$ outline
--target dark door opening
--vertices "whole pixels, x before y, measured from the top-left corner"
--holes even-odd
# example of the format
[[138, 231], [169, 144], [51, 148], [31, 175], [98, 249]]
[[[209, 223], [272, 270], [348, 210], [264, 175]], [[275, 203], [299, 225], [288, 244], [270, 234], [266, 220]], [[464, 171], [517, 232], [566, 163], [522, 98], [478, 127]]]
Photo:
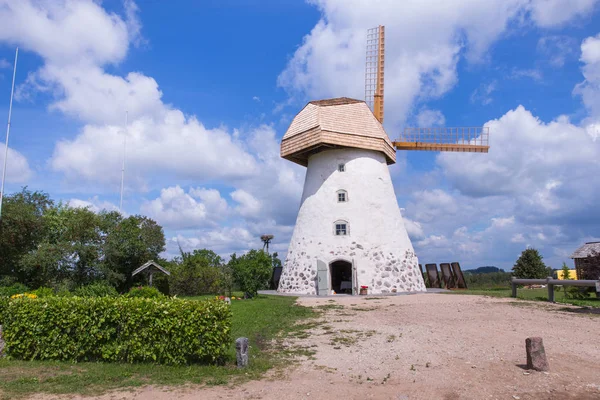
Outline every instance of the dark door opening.
[[347, 293], [352, 294], [352, 263], [345, 261], [336, 261], [330, 264], [331, 284], [331, 289], [337, 293]]

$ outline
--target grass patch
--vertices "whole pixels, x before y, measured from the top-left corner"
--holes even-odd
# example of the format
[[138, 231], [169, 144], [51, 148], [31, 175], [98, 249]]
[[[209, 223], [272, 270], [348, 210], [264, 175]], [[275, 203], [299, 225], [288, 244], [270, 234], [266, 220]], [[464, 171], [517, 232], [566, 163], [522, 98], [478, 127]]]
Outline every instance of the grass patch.
[[[235, 366], [235, 344], [231, 344], [226, 365], [220, 366], [193, 365], [189, 366], [170, 366], [145, 364], [93, 363], [73, 363], [42, 361], [24, 361], [0, 359], [0, 387], [2, 398], [11, 399], [41, 392], [55, 394], [66, 394], [77, 393], [87, 395], [100, 394], [113, 389], [142, 386], [147, 384], [170, 386], [189, 384], [219, 385], [260, 378], [270, 368], [286, 365], [294, 356], [311, 356], [315, 352], [305, 348], [293, 348], [282, 351], [280, 343], [282, 338], [303, 336], [303, 332], [319, 325], [309, 320], [320, 314], [310, 308], [295, 305], [296, 298], [285, 296], [261, 296], [252, 300], [232, 301], [233, 318], [232, 323], [232, 339], [244, 336], [250, 339], [250, 363], [248, 368], [239, 371]], [[269, 345], [273, 339], [277, 340], [274, 345]]]
[[[590, 297], [587, 299], [575, 299], [565, 298], [563, 290], [554, 291], [555, 302], [557, 303], [568, 304], [585, 307], [600, 307], [600, 298]], [[494, 297], [511, 297], [511, 288], [506, 288], [504, 289], [495, 289], [489, 290], [485, 289], [467, 290], [459, 290], [451, 291], [451, 293], [458, 294], [483, 295]], [[517, 298], [523, 300], [548, 301], [548, 293], [547, 288], [542, 288], [538, 289], [517, 289]], [[592, 294], [591, 296], [596, 296]]]

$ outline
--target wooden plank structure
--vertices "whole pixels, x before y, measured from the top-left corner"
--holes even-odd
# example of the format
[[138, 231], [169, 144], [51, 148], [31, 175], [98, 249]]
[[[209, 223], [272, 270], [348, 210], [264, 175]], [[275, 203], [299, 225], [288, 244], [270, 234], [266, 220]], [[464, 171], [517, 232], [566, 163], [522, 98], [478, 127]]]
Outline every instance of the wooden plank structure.
[[425, 266], [428, 278], [430, 285], [431, 288], [442, 288], [442, 284], [439, 276], [437, 268], [437, 264], [426, 264]]
[[376, 120], [364, 101], [345, 97], [309, 102], [293, 120], [283, 138], [281, 144], [281, 157], [304, 166], [308, 166], [308, 157], [322, 151], [343, 148], [356, 148], [383, 152], [389, 165], [396, 162], [396, 152], [388, 136], [380, 123]]
[[600, 242], [597, 241], [593, 242], [588, 242], [580, 247], [572, 254], [570, 258], [574, 259], [576, 271], [577, 279], [588, 279], [586, 280], [600, 279]]
[[456, 288], [455, 280], [453, 274], [451, 267], [449, 263], [440, 263], [440, 268], [446, 289], [452, 289]]
[[489, 149], [489, 127], [443, 127], [421, 128], [406, 128], [398, 140], [393, 142], [394, 147], [398, 150], [448, 151], [455, 152], [472, 152], [487, 153]]
[[426, 277], [426, 275], [423, 269], [423, 268], [422, 264], [417, 264], [419, 265], [419, 269], [421, 273], [421, 276], [423, 276], [424, 281], [426, 288], [430, 287], [428, 278], [427, 280]]
[[462, 289], [467, 289], [467, 285], [462, 271], [459, 263], [457, 262], [452, 262], [451, 264], [457, 285], [457, 288]]
[[147, 275], [148, 279], [148, 285], [152, 287], [153, 277], [154, 272], [161, 272], [169, 276], [170, 276], [170, 272], [164, 268], [154, 261], [150, 260], [132, 272], [132, 277], [138, 274], [143, 272]]

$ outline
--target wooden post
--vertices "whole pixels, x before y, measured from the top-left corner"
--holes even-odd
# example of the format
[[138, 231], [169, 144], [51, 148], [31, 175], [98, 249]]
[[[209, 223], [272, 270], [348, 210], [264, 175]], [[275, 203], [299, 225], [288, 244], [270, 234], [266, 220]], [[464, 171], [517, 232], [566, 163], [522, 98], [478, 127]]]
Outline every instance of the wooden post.
[[149, 286], [152, 287], [153, 277], [153, 272], [154, 271], [150, 270], [149, 275]]
[[512, 292], [511, 297], [516, 298], [517, 296], [517, 285], [513, 276], [511, 282]]
[[551, 281], [552, 277], [547, 277], [548, 299], [548, 301], [554, 303], [554, 285], [550, 284], [550, 279]]

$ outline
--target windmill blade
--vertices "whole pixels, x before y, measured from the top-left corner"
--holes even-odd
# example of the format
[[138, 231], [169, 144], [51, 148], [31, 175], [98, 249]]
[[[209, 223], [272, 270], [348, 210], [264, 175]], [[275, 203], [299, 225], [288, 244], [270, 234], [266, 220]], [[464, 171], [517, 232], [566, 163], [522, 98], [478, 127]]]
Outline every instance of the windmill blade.
[[399, 139], [393, 142], [394, 147], [398, 150], [448, 151], [457, 152], [472, 152], [487, 153], [489, 149], [489, 127], [484, 126], [482, 127], [440, 127], [418, 128], [406, 128]]
[[365, 101], [377, 119], [383, 124], [384, 110], [384, 90], [385, 42], [385, 26], [380, 26], [373, 28], [367, 30], [366, 62], [365, 67]]

